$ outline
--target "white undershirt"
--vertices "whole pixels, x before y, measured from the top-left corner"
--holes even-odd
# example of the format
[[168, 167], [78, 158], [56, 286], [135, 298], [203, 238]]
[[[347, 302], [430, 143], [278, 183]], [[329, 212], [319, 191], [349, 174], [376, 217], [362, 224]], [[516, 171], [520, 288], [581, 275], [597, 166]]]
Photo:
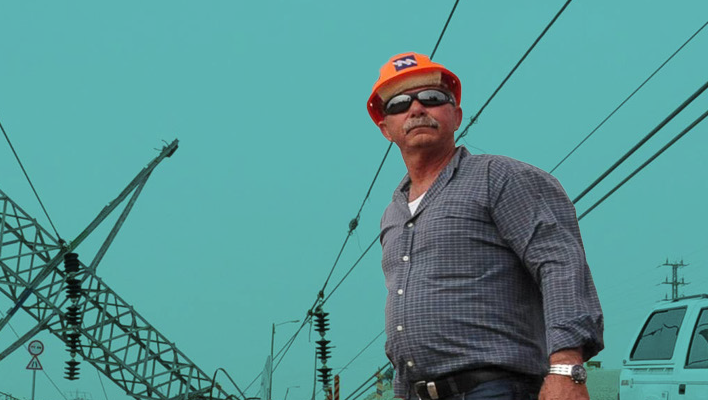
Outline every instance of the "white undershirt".
[[408, 206], [412, 216], [416, 211], [423, 198], [427, 192], [427, 191], [414, 200], [408, 203]]

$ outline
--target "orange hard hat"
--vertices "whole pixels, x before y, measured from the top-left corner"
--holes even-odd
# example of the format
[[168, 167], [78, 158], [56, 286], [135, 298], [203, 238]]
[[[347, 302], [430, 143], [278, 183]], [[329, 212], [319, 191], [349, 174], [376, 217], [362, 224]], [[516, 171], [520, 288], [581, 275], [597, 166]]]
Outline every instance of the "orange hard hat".
[[439, 71], [443, 83], [452, 93], [459, 107], [461, 99], [461, 85], [458, 77], [442, 65], [431, 61], [429, 57], [425, 55], [410, 52], [396, 55], [381, 67], [379, 77], [374, 85], [370, 96], [367, 103], [367, 109], [373, 121], [377, 124], [384, 118], [383, 109], [383, 101], [379, 92], [383, 87], [400, 82], [415, 75]]

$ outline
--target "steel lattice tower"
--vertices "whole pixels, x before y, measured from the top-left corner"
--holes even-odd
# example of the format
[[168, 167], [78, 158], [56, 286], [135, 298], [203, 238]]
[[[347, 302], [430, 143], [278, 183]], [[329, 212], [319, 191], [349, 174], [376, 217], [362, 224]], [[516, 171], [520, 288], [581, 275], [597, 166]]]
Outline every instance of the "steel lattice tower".
[[219, 387], [212, 388], [212, 379], [198, 367], [171, 342], [107, 285], [96, 273], [96, 267], [115, 236], [152, 171], [163, 159], [172, 155], [177, 148], [177, 140], [163, 148], [161, 154], [145, 167], [116, 199], [103, 209], [97, 218], [71, 244], [61, 243], [0, 190], [0, 292], [16, 304], [0, 322], [1, 330], [15, 313], [21, 309], [37, 321], [37, 325], [0, 354], [0, 361], [43, 329], [47, 329], [62, 342], [67, 343], [66, 333], [70, 331], [66, 319], [65, 310], [69, 300], [65, 297], [66, 274], [58, 268], [65, 255], [73, 250], [132, 192], [132, 196], [105, 242], [89, 266], [83, 265], [75, 278], [81, 281], [81, 295], [78, 304], [84, 320], [79, 328], [81, 345], [78, 352], [81, 357], [135, 399], [226, 399], [231, 397]]

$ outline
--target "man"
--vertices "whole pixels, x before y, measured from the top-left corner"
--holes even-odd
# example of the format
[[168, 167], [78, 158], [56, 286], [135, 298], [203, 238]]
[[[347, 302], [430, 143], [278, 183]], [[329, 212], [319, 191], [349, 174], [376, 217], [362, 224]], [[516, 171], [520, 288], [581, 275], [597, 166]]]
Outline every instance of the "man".
[[395, 368], [394, 393], [397, 398], [430, 400], [537, 399], [588, 399], [582, 363], [603, 349], [603, 317], [585, 256], [574, 208], [559, 183], [550, 175], [527, 164], [502, 156], [472, 155], [462, 146], [455, 148], [454, 133], [462, 122], [460, 81], [452, 72], [421, 54], [405, 53], [392, 57], [382, 68], [367, 105], [370, 115], [385, 137], [398, 146], [408, 171], [381, 220], [382, 265], [388, 292], [386, 307], [387, 354]]

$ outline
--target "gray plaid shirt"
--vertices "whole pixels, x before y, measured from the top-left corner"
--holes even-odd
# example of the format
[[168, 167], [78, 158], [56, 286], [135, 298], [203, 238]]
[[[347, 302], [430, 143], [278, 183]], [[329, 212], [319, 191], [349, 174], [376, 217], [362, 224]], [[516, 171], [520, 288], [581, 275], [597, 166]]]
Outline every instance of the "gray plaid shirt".
[[528, 374], [543, 375], [547, 372], [549, 354], [561, 349], [582, 346], [586, 360], [603, 349], [603, 318], [599, 302], [586, 260], [574, 208], [560, 184], [548, 173], [529, 165], [503, 156], [472, 155], [461, 146], [453, 158], [426, 193], [415, 214], [411, 215], [407, 204], [410, 179], [406, 176], [394, 193], [392, 202], [386, 209], [381, 221], [382, 265], [388, 292], [386, 307], [386, 352], [396, 370], [394, 393], [396, 397], [407, 398], [411, 395], [410, 383], [478, 367], [493, 365]]

